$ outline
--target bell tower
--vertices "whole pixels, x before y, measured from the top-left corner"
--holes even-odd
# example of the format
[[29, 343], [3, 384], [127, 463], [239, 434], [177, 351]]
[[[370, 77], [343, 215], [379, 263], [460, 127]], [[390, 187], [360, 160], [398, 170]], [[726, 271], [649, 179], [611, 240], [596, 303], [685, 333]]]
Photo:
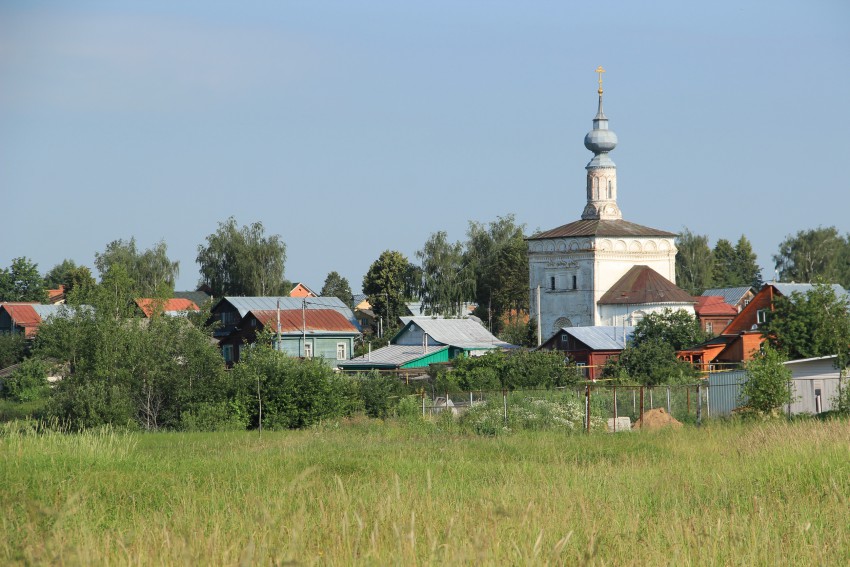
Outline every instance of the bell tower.
[[610, 159], [609, 154], [617, 145], [617, 137], [615, 133], [608, 129], [608, 120], [603, 111], [603, 100], [602, 75], [605, 71], [600, 65], [596, 71], [599, 76], [598, 101], [598, 111], [593, 121], [593, 129], [585, 136], [584, 143], [586, 148], [595, 154], [586, 167], [587, 174], [586, 181], [587, 203], [581, 216], [582, 220], [617, 220], [622, 219], [622, 214], [617, 205], [617, 191], [616, 164]]

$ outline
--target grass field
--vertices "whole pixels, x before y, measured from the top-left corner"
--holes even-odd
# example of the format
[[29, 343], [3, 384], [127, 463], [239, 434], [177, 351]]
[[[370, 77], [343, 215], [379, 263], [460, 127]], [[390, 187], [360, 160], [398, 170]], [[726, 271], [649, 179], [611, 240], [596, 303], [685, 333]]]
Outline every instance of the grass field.
[[20, 434], [7, 424], [0, 441], [0, 563], [27, 565], [212, 565], [353, 564], [406, 565], [450, 564], [763, 565], [850, 565], [850, 424], [846, 421], [711, 425], [701, 429], [609, 435], [536, 432], [489, 438], [463, 434], [448, 424], [411, 424], [358, 420], [295, 432], [191, 434], [185, 433], [136, 434], [105, 430], [80, 434]]

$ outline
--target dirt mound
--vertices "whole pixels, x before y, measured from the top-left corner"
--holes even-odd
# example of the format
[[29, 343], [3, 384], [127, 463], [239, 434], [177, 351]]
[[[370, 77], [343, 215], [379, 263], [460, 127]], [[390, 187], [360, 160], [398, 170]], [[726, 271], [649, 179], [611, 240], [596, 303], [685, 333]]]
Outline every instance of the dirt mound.
[[637, 420], [632, 427], [632, 429], [641, 429], [641, 424], [643, 429], [653, 430], [668, 427], [678, 428], [682, 427], [682, 423], [674, 418], [662, 408], [655, 408], [644, 412], [643, 417]]

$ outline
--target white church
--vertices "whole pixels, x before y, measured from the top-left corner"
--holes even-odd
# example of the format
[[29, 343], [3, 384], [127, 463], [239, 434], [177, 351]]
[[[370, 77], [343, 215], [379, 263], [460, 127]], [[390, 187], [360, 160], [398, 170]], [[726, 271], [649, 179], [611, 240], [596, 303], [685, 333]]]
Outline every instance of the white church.
[[602, 67], [599, 68], [598, 111], [593, 121], [593, 129], [585, 136], [584, 145], [595, 155], [586, 166], [586, 204], [581, 219], [534, 235], [527, 239], [529, 258], [530, 303], [532, 316], [538, 317], [543, 341], [564, 327], [583, 326], [632, 326], [648, 313], [660, 311], [666, 308], [683, 309], [693, 315], [695, 299], [675, 284], [675, 234], [623, 220], [617, 201], [618, 188], [615, 165], [608, 154], [617, 146], [617, 135], [608, 128], [608, 120], [603, 111]]

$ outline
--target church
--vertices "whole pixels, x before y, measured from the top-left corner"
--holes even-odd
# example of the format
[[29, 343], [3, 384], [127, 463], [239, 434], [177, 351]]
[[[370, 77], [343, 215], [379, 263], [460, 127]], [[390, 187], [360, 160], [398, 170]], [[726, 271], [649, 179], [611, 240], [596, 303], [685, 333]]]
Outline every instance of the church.
[[603, 108], [602, 68], [599, 67], [598, 110], [593, 120], [593, 128], [585, 137], [583, 145], [595, 155], [586, 166], [586, 204], [579, 220], [528, 237], [530, 297], [531, 315], [537, 318], [542, 341], [565, 327], [584, 326], [633, 326], [646, 314], [669, 308], [674, 310], [683, 309], [693, 315], [695, 299], [675, 285], [675, 234], [664, 230], [647, 227], [624, 220], [617, 203], [618, 190], [616, 167], [609, 154], [617, 146], [617, 136], [609, 127]]

